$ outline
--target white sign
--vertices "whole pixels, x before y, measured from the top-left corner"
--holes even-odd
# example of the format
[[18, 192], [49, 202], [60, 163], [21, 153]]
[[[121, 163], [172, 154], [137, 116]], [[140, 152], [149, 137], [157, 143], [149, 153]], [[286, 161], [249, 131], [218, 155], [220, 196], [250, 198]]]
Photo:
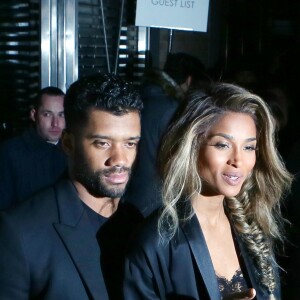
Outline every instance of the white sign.
[[209, 0], [137, 0], [136, 17], [135, 26], [157, 27], [186, 30], [206, 32], [207, 26]]

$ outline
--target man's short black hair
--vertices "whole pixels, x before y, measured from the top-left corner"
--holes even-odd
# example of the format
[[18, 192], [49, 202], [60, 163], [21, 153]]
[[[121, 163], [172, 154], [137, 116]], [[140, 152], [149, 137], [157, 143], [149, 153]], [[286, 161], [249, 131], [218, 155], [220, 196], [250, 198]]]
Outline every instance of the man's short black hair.
[[117, 115], [122, 115], [132, 111], [136, 111], [141, 112], [143, 105], [139, 94], [131, 83], [126, 82], [116, 75], [112, 74], [105, 74], [100, 73], [82, 78], [72, 84], [67, 91], [65, 98], [64, 107], [66, 126], [66, 130], [72, 130], [77, 127], [83, 125], [87, 119], [87, 113], [89, 109], [96, 109], [108, 112]]
[[37, 97], [34, 99], [33, 104], [33, 108], [37, 110], [41, 105], [41, 102], [43, 95], [54, 96], [64, 96], [65, 94], [62, 90], [56, 87], [50, 86], [44, 88], [39, 91]]

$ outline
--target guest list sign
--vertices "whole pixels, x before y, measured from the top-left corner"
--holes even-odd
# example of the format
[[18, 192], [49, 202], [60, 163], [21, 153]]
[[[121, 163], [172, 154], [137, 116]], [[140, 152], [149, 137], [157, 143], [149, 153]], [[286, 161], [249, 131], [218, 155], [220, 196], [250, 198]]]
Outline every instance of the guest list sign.
[[208, 16], [209, 0], [137, 0], [136, 17], [135, 26], [157, 27], [185, 30], [207, 32], [207, 22]]

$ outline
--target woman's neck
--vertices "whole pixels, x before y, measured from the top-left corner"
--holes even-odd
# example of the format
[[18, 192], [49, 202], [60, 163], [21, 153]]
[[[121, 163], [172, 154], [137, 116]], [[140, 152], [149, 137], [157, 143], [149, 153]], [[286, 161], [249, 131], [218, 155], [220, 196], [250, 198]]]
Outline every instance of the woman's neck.
[[195, 212], [201, 224], [201, 225], [205, 225], [209, 226], [214, 227], [218, 226], [219, 224], [227, 221], [227, 218], [225, 212], [223, 203], [224, 201], [224, 196], [205, 196], [198, 194], [192, 198], [192, 205]]

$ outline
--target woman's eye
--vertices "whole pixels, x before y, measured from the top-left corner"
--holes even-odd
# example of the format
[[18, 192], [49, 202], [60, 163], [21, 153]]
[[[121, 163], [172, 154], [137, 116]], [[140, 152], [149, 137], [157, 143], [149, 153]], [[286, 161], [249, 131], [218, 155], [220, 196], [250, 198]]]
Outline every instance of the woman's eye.
[[252, 146], [245, 146], [245, 150], [248, 151], [255, 151], [256, 149], [256, 147], [251, 145]]
[[217, 143], [213, 146], [216, 147], [218, 149], [224, 149], [229, 148], [229, 145], [225, 143]]

